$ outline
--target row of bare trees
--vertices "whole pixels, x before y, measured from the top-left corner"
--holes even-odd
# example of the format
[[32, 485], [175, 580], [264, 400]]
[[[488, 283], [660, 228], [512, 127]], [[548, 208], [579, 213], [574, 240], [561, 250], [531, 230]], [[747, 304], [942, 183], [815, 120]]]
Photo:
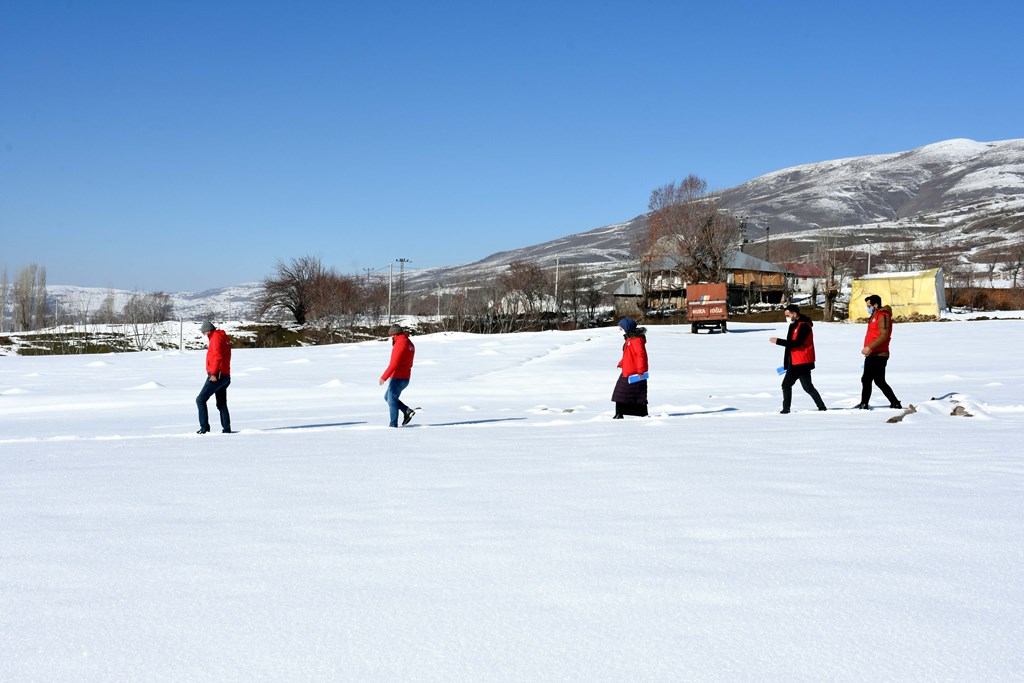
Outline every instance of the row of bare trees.
[[355, 276], [342, 275], [327, 267], [315, 256], [303, 256], [287, 262], [277, 261], [274, 274], [264, 278], [262, 292], [256, 304], [257, 318], [292, 319], [299, 324], [316, 321], [350, 327], [356, 316], [367, 315], [379, 320], [386, 312], [388, 292], [386, 283], [373, 280], [363, 280]]
[[[574, 264], [554, 271], [522, 261], [510, 263], [505, 272], [487, 281], [460, 285], [438, 286], [435, 292], [424, 295], [393, 313], [435, 317], [444, 328], [472, 331], [511, 331], [539, 328], [565, 320], [577, 324], [595, 317], [606, 296], [595, 277]], [[265, 278], [257, 307], [257, 316], [262, 319], [293, 319], [297, 324], [316, 323], [339, 329], [353, 326], [360, 319], [367, 325], [381, 324], [389, 310], [388, 282], [379, 279], [341, 275], [311, 255], [278, 262], [273, 274]]]

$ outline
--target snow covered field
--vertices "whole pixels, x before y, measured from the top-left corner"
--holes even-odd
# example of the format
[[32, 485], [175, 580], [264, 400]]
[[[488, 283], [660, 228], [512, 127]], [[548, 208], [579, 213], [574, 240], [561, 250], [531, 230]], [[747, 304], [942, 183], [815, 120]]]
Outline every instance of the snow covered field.
[[[236, 435], [197, 435], [194, 398], [203, 382], [203, 351], [87, 356], [0, 358], [0, 681], [205, 680], [671, 681], [684, 680], [1019, 680], [1024, 667], [1024, 368], [1024, 320], [896, 325], [888, 380], [902, 401], [919, 409], [897, 424], [877, 389], [872, 411], [857, 411], [864, 325], [815, 325], [819, 367], [813, 378], [831, 410], [820, 414], [797, 385], [792, 415], [779, 415], [782, 349], [766, 342], [786, 325], [736, 324], [729, 335], [690, 335], [687, 327], [653, 327], [649, 333], [651, 418], [609, 419], [621, 337], [615, 329], [495, 336], [444, 334], [416, 337], [417, 361], [404, 401], [421, 408], [410, 427], [390, 430], [378, 378], [391, 350], [385, 342], [297, 349], [236, 350], [229, 399]], [[974, 417], [949, 415], [959, 405]]]

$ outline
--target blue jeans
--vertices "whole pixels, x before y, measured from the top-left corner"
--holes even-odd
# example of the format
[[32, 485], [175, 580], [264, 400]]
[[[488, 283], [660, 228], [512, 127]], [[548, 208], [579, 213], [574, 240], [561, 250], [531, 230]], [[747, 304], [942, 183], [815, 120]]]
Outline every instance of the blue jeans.
[[408, 406], [401, 401], [399, 397], [402, 392], [410, 383], [410, 379], [405, 379], [391, 378], [388, 387], [384, 397], [390, 408], [390, 427], [397, 427], [399, 411], [404, 415], [409, 410]]
[[221, 425], [224, 432], [231, 432], [230, 417], [227, 404], [227, 388], [231, 381], [229, 376], [223, 376], [219, 381], [211, 382], [208, 377], [196, 399], [198, 409], [200, 428], [210, 430], [207, 402], [211, 396], [216, 395], [216, 405], [219, 412]]

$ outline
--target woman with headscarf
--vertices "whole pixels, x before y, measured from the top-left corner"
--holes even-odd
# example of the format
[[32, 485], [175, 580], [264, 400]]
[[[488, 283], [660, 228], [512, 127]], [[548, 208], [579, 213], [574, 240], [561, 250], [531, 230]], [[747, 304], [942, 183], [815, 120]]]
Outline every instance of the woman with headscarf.
[[623, 419], [624, 415], [648, 416], [647, 395], [648, 361], [646, 350], [646, 328], [638, 327], [635, 320], [624, 318], [617, 324], [623, 332], [625, 341], [623, 347], [622, 357], [617, 367], [622, 369], [611, 398], [617, 408], [613, 419]]

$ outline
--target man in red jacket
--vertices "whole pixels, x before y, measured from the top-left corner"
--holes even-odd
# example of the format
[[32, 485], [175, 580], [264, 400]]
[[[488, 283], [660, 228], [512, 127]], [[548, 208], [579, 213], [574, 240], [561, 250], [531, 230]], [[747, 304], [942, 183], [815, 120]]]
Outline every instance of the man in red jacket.
[[862, 379], [862, 387], [861, 402], [855, 408], [869, 410], [869, 402], [872, 391], [872, 384], [877, 385], [890, 403], [890, 408], [902, 410], [902, 405], [887, 382], [885, 376], [892, 330], [892, 310], [890, 306], [883, 306], [881, 297], [877, 295], [870, 295], [864, 299], [870, 316], [861, 355], [865, 356]]
[[799, 305], [790, 304], [785, 307], [785, 316], [790, 325], [785, 339], [770, 337], [769, 342], [785, 347], [784, 360], [785, 376], [782, 383], [783, 401], [781, 413], [786, 414], [790, 413], [792, 398], [792, 389], [796, 382], [800, 381], [802, 388], [811, 397], [819, 411], [828, 410], [819, 393], [813, 385], [810, 372], [815, 368], [815, 355], [812, 326], [813, 324], [809, 317], [800, 313]]
[[392, 340], [393, 346], [389, 365], [380, 378], [379, 384], [382, 385], [390, 379], [389, 385], [385, 395], [385, 400], [388, 404], [390, 409], [390, 427], [397, 427], [399, 410], [404, 414], [402, 426], [408, 425], [416, 411], [403, 403], [399, 398], [403, 390], [409, 385], [415, 352], [415, 347], [404, 330], [400, 325], [395, 324], [389, 328], [388, 333]]
[[206, 380], [196, 401], [198, 407], [200, 428], [197, 433], [204, 434], [211, 431], [207, 405], [208, 399], [215, 394], [223, 433], [231, 433], [230, 415], [227, 404], [227, 388], [230, 383], [231, 342], [224, 331], [216, 329], [209, 320], [201, 325], [201, 331], [208, 339], [209, 344], [206, 359]]

